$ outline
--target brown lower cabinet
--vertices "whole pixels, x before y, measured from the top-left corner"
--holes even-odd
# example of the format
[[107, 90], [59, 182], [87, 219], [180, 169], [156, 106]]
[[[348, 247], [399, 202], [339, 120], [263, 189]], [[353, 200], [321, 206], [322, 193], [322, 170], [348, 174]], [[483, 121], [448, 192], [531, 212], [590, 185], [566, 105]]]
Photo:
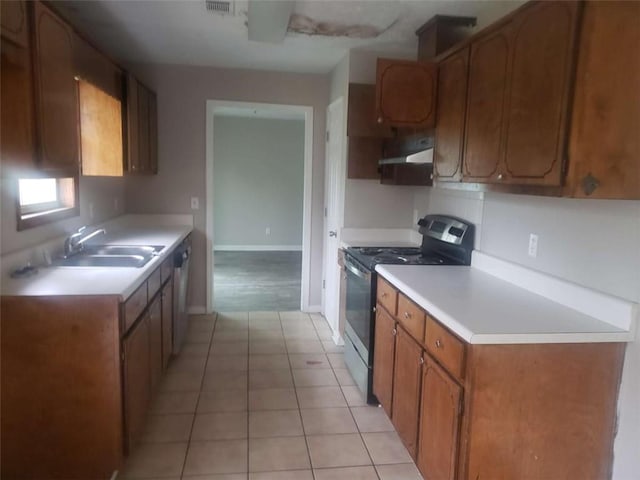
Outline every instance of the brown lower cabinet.
[[[616, 418], [616, 405], [625, 347], [622, 343], [479, 345], [465, 343], [425, 311], [424, 316], [416, 315], [418, 307], [379, 276], [374, 353], [374, 392], [395, 426], [398, 434], [414, 458], [425, 480], [544, 479], [602, 479], [610, 477]], [[404, 329], [404, 324], [421, 317], [426, 324], [424, 328]], [[380, 303], [396, 296], [399, 302], [390, 304], [392, 314]]]
[[116, 295], [95, 296], [1, 297], [0, 307], [1, 353], [1, 423], [0, 466], [3, 479], [48, 480], [52, 479], [107, 480], [122, 467], [124, 456], [131, 452], [142, 435], [150, 403], [171, 354], [172, 298], [172, 253], [124, 302]]

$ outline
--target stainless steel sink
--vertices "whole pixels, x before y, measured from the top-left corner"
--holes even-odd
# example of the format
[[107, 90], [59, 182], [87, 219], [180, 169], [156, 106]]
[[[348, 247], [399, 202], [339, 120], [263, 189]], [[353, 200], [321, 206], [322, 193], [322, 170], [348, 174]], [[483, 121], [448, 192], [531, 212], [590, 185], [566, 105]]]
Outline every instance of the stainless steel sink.
[[80, 267], [129, 267], [140, 268], [144, 266], [164, 248], [164, 246], [111, 245], [86, 245], [81, 252], [65, 258], [60, 259], [54, 264], [57, 266]]

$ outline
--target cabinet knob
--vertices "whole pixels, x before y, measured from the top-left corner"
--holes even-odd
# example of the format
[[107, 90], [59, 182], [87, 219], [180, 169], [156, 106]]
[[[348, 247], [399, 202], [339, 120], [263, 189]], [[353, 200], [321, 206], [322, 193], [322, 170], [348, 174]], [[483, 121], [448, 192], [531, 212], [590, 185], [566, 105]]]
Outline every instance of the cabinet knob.
[[498, 180], [503, 180], [504, 176], [503, 174], [499, 174], [497, 177]]
[[432, 172], [429, 177], [431, 181], [432, 180], [434, 179], [434, 175]]
[[383, 122], [383, 118], [382, 117], [378, 117], [377, 119], [377, 123], [380, 124], [384, 123]]
[[388, 294], [387, 292], [383, 292], [381, 295], [381, 298], [385, 298], [389, 295]]
[[393, 328], [391, 332], [393, 336], [396, 336], [397, 334], [397, 329]]
[[404, 313], [404, 317], [405, 319], [409, 319], [411, 316], [411, 314], [409, 312], [405, 311]]
[[424, 358], [422, 357], [420, 357], [419, 362], [420, 365], [423, 365], [424, 363]]
[[435, 342], [436, 349], [437, 348], [439, 349], [442, 348], [442, 343], [440, 339], [437, 339]]

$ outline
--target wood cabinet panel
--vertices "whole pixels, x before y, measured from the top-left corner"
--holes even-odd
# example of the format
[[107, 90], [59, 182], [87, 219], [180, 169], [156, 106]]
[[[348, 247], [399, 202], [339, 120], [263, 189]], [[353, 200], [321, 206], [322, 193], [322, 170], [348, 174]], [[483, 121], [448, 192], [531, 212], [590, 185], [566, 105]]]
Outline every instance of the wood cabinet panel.
[[27, 47], [29, 42], [29, 29], [27, 5], [24, 0], [14, 0], [10, 1], [4, 0], [0, 3], [0, 19], [1, 33], [2, 37], [22, 47]]
[[138, 133], [139, 127], [138, 98], [138, 82], [131, 74], [127, 75], [126, 88], [127, 127], [127, 170], [131, 173], [139, 173], [140, 169], [139, 154], [139, 144]]
[[423, 350], [401, 326], [397, 328], [393, 385], [393, 399], [391, 420], [398, 434], [412, 457], [416, 459], [420, 395], [422, 360]]
[[502, 143], [504, 123], [504, 109], [507, 93], [509, 66], [509, 24], [472, 44], [469, 63], [469, 82], [467, 103], [463, 169], [465, 181], [486, 182], [497, 174], [499, 165], [503, 157]]
[[396, 315], [397, 309], [397, 304], [398, 294], [396, 289], [390, 284], [382, 278], [383, 277], [378, 276], [377, 285], [377, 302], [381, 304], [392, 315]]
[[383, 142], [382, 138], [370, 137], [348, 137], [347, 160], [347, 177], [353, 179], [377, 179], [380, 177], [379, 168], [379, 161], [382, 156], [383, 146]]
[[123, 342], [124, 354], [124, 392], [126, 452], [131, 453], [133, 448], [139, 440], [144, 428], [145, 420], [151, 394], [150, 371], [150, 337], [149, 318], [146, 314], [138, 323]]
[[424, 342], [430, 354], [441, 364], [455, 377], [459, 379], [463, 379], [464, 373], [465, 347], [464, 342], [451, 333], [437, 321], [431, 317], [427, 315]]
[[505, 117], [506, 126], [504, 159], [507, 178], [503, 180], [546, 185], [560, 185], [565, 147], [569, 90], [574, 65], [575, 41], [578, 7], [576, 2], [555, 2], [549, 1], [534, 5], [521, 15], [514, 17], [512, 24], [511, 51], [513, 62], [510, 74], [509, 95]]
[[3, 297], [0, 302], [1, 362], [0, 385], [2, 409], [0, 467], [3, 479], [49, 479], [53, 478], [106, 479], [122, 465], [122, 408], [118, 313], [118, 296], [50, 297]]
[[149, 109], [149, 93], [148, 89], [139, 83], [138, 90], [138, 170], [145, 173], [149, 172], [150, 165], [149, 136], [150, 132]]
[[124, 305], [124, 311], [123, 334], [127, 332], [137, 319], [146, 307], [148, 302], [147, 289], [146, 280], [127, 300]]
[[435, 113], [437, 81], [437, 67], [434, 63], [384, 59], [379, 58], [377, 62], [376, 83], [376, 114], [378, 123], [390, 126], [405, 127], [430, 128], [435, 125]]
[[172, 291], [173, 281], [171, 279], [165, 283], [162, 289], [161, 299], [162, 311], [162, 367], [164, 371], [167, 367], [172, 354], [173, 316], [173, 289]]
[[148, 290], [148, 297], [149, 299], [153, 298], [160, 289], [162, 283], [161, 272], [161, 267], [158, 267], [150, 274], [147, 280]]
[[423, 310], [400, 292], [398, 295], [398, 321], [409, 334], [415, 339], [420, 342], [424, 338], [425, 322], [425, 314]]
[[462, 174], [461, 170], [463, 149], [464, 127], [466, 106], [469, 47], [466, 47], [439, 64], [438, 83], [437, 117], [435, 135], [434, 170], [438, 181], [459, 181]]
[[35, 89], [36, 111], [40, 143], [40, 167], [47, 170], [63, 169], [67, 171], [78, 171], [79, 147], [78, 128], [79, 120], [78, 115], [76, 85], [74, 77], [73, 35], [71, 28], [40, 2], [34, 2], [34, 25], [35, 29], [34, 42]]
[[163, 284], [171, 277], [173, 273], [174, 263], [173, 255], [169, 255], [163, 262], [160, 267], [161, 275], [161, 280]]
[[[6, 177], [16, 177], [34, 169], [35, 165], [34, 150], [35, 141], [32, 85], [31, 57], [29, 49], [16, 46], [8, 42], [3, 37], [0, 51], [1, 57], [0, 80], [1, 86], [0, 101], [1, 119], [0, 152], [2, 164], [2, 174]], [[3, 7], [8, 2], [2, 2]]]
[[150, 306], [147, 314], [149, 321], [149, 356], [150, 378], [150, 386], [152, 394], [156, 389], [162, 376], [163, 366], [163, 356], [162, 349], [163, 345], [162, 336], [162, 312], [161, 297], [157, 296]]
[[158, 116], [157, 111], [157, 97], [155, 92], [148, 90], [149, 98], [149, 138], [148, 143], [149, 147], [148, 172], [154, 174], [158, 174], [158, 139], [157, 120]]
[[419, 451], [417, 457], [417, 465], [426, 480], [455, 480], [461, 418], [461, 410], [462, 388], [457, 384], [432, 360], [427, 355], [422, 373], [422, 380], [419, 437]]
[[79, 77], [94, 85], [118, 100], [123, 100], [124, 95], [123, 88], [123, 71], [107, 57], [83, 38], [74, 33], [74, 60], [76, 72]]
[[640, 102], [629, 97], [629, 92], [637, 92], [640, 81], [640, 57], [637, 53], [640, 49], [640, 2], [613, 1], [609, 2], [587, 1], [584, 6], [583, 21], [580, 35], [572, 117], [566, 194], [574, 197], [585, 198], [640, 199]]
[[393, 132], [388, 126], [380, 124], [376, 120], [376, 85], [350, 83], [348, 89], [347, 137], [393, 137]]
[[382, 308], [379, 305], [376, 311], [375, 340], [373, 371], [373, 392], [389, 417], [391, 417], [392, 409], [393, 379], [394, 375], [395, 337], [397, 332], [395, 326], [395, 320]]

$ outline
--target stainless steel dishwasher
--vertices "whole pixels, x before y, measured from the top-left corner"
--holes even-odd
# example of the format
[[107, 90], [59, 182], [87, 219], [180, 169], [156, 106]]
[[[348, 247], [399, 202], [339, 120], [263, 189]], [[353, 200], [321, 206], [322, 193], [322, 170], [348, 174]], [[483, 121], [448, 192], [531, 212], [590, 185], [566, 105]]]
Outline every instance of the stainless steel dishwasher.
[[174, 280], [173, 293], [174, 299], [173, 304], [174, 308], [173, 323], [173, 342], [172, 349], [174, 355], [179, 353], [185, 338], [188, 325], [187, 300], [189, 277], [189, 268], [191, 252], [191, 239], [190, 234], [176, 249], [174, 253]]

